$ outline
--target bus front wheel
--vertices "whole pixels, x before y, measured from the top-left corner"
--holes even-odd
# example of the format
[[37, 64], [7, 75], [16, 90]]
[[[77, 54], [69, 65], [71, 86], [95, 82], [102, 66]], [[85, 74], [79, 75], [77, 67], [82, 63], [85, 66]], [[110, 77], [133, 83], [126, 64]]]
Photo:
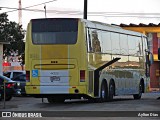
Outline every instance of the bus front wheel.
[[142, 83], [140, 83], [139, 88], [139, 92], [140, 93], [136, 94], [133, 95], [134, 99], [141, 99], [142, 94], [143, 90]]

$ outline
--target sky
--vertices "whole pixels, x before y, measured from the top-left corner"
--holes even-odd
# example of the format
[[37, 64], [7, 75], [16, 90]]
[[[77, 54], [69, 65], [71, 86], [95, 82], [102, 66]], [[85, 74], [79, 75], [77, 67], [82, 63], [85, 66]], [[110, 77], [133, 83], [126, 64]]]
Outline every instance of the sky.
[[[122, 23], [125, 24], [131, 24], [129, 23], [137, 24], [141, 23], [146, 24], [152, 23], [156, 24], [160, 24], [160, 0], [88, 0], [88, 19], [91, 20], [98, 21], [110, 24], [116, 24], [118, 25]], [[46, 6], [46, 17], [49, 18], [66, 17], [79, 18], [83, 18], [83, 12], [84, 0], [56, 0], [52, 2], [50, 2], [45, 4]], [[44, 4], [36, 6], [27, 9], [42, 10], [38, 12], [22, 10], [22, 24], [24, 29], [26, 29], [27, 25], [30, 20], [30, 19], [41, 18], [45, 18], [44, 5]], [[18, 1], [20, 0], [0, 0], [0, 7], [18, 8]], [[21, 0], [22, 6], [22, 8], [50, 1], [53, 1], [51, 0]], [[18, 11], [13, 11], [15, 12], [8, 12], [8, 17], [10, 21], [14, 21], [18, 23]], [[7, 11], [11, 11], [14, 9], [9, 9], [1, 8], [0, 13], [7, 12]]]

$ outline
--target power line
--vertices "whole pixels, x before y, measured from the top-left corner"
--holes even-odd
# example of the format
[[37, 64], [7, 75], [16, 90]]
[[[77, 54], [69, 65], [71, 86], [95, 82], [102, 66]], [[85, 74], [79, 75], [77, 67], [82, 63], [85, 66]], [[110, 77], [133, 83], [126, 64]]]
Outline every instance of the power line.
[[[110, 17], [131, 17], [146, 18], [160, 18], [160, 13], [138, 13], [122, 12], [88, 12], [88, 16], [95, 16]], [[83, 15], [83, 12], [79, 11], [66, 11], [52, 10], [48, 10], [45, 12], [49, 13], [53, 13], [54, 12], [56, 14], [60, 14], [75, 15]], [[45, 2], [34, 5], [33, 5], [26, 7], [22, 8], [21, 10], [29, 11], [34, 12], [44, 12], [44, 10], [36, 9], [26, 9], [29, 8], [34, 7], [42, 5], [56, 1], [58, 0], [51, 0], [46, 2]], [[10, 11], [4, 12], [5, 13], [13, 12], [19, 10], [18, 8], [2, 7], [0, 7], [1, 8], [12, 9], [14, 10]]]
[[34, 5], [26, 7], [24, 8], [29, 8], [37, 6], [46, 4], [51, 2], [58, 1], [56, 0], [52, 0], [47, 2], [46, 2]]
[[[155, 18], [152, 16], [150, 15], [158, 16], [158, 18], [159, 18], [160, 13], [136, 13], [120, 12], [88, 12], [89, 16], [97, 16], [112, 17], [136, 17]], [[49, 13], [62, 14], [77, 15], [81, 15], [84, 13], [80, 11], [68, 11], [52, 10], [48, 10], [45, 12]], [[23, 8], [22, 9], [22, 10], [34, 12], [44, 12], [44, 10], [36, 9], [26, 9], [32, 7], [39, 5], [41, 5], [44, 3], [40, 3], [42, 4], [39, 4]], [[4, 7], [0, 7], [0, 8], [4, 8], [9, 9], [19, 10], [18, 8]]]
[[[131, 17], [146, 18], [160, 18], [160, 13], [128, 13], [114, 12], [88, 12], [88, 16], [96, 16], [111, 17]], [[47, 13], [52, 13], [54, 12], [56, 14], [61, 14], [76, 15], [83, 15], [83, 13], [79, 11], [63, 11], [51, 10], [47, 10]]]
[[[58, 0], [51, 0], [51, 1], [47, 1], [48, 2], [40, 3], [40, 4], [32, 5], [32, 6], [24, 7], [24, 8], [22, 8], [22, 10], [26, 10], [26, 8], [31, 8], [31, 7], [39, 6], [39, 5], [47, 4], [47, 3], [50, 3]], [[14, 12], [14, 11], [20, 10], [18, 8], [14, 8], [16, 10], [8, 11], [4, 13]], [[9, 7], [4, 7], [8, 9], [11, 9]], [[0, 8], [3, 8], [3, 7], [0, 7]], [[28, 11], [29, 9], [27, 9]], [[30, 11], [31, 11], [31, 10]]]
[[[145, 18], [160, 18], [160, 13], [138, 13], [122, 12], [88, 12], [88, 16], [95, 16], [110, 17], [130, 17]], [[50, 13], [60, 14], [71, 15], [83, 15], [83, 12], [79, 11], [68, 11], [52, 10], [48, 10], [45, 12]], [[21, 9], [25, 11], [38, 12], [44, 12], [44, 10], [36, 9], [26, 9], [32, 7], [33, 7], [44, 4], [45, 3], [41, 3], [41, 4], [34, 5], [23, 8]], [[19, 10], [18, 8], [4, 7], [0, 7], [0, 8], [13, 9], [15, 9], [11, 12]], [[57, 0], [51, 0], [53, 1], [44, 2], [47, 3], [52, 2]]]
[[[123, 17], [122, 15], [134, 15], [133, 17], [137, 17], [135, 15], [160, 15], [160, 13], [134, 13], [120, 12], [87, 12], [91, 15], [90, 16], [94, 15], [92, 16], [105, 16], [110, 15], [110, 17], [122, 16]], [[72, 14], [75, 15], [73, 14], [81, 15], [84, 13], [80, 11], [67, 11], [53, 10], [47, 10], [47, 13], [54, 13], [52, 12], [59, 14]], [[36, 9], [26, 9], [31, 7], [38, 6], [36, 5], [32, 6], [26, 7], [21, 9], [27, 11], [40, 12], [44, 12], [44, 10]], [[4, 8], [9, 9], [20, 10], [18, 8], [4, 7], [0, 7], [0, 8]], [[43, 3], [39, 4], [37, 5], [42, 5]]]
[[[36, 12], [34, 11], [38, 11], [43, 12], [45, 10], [34, 9], [30, 9], [22, 8], [22, 10], [31, 11]], [[4, 8], [9, 9], [19, 10], [19, 8], [15, 8], [5, 7], [0, 7], [0, 8]], [[5, 11], [5, 13], [6, 13], [6, 12]]]
[[[34, 9], [30, 9], [22, 8], [21, 10], [29, 11], [38, 12], [39, 11], [40, 12], [44, 12], [44, 10]], [[15, 8], [7, 7], [0, 7], [0, 8], [13, 9], [16, 11], [20, 9], [19, 8]], [[6, 12], [5, 11], [5, 13], [6, 13]]]

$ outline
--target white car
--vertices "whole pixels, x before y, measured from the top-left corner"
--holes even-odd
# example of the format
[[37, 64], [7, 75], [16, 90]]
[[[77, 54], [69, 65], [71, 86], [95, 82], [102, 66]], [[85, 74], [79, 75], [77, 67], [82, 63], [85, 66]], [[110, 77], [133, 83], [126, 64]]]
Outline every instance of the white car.
[[25, 71], [19, 70], [11, 70], [13, 71], [8, 71], [3, 73], [3, 75], [11, 79], [12, 79], [21, 74], [25, 74]]

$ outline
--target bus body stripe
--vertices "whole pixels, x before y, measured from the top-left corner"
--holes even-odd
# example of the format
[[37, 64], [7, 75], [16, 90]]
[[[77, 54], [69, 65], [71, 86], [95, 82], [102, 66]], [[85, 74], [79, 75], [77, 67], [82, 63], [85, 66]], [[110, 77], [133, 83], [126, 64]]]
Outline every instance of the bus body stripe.
[[40, 93], [43, 94], [60, 94], [69, 93], [69, 88], [71, 87], [67, 86], [40, 86]]

